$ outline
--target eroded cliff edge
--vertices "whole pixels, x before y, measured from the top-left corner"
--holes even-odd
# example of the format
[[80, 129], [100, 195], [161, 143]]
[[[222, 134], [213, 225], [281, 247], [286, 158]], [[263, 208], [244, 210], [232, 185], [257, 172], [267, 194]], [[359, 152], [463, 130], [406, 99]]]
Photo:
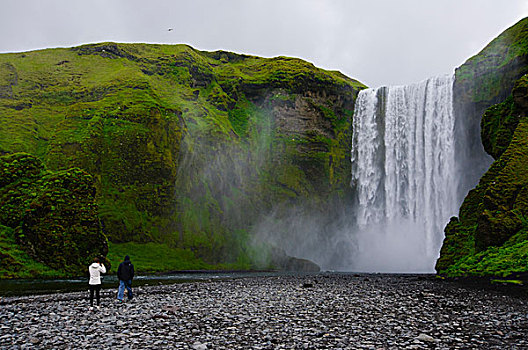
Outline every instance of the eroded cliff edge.
[[[467, 139], [476, 140], [476, 134], [479, 129], [483, 147], [494, 160], [475, 188], [468, 192], [460, 209], [459, 216], [452, 218], [445, 230], [445, 238], [436, 267], [438, 273], [450, 276], [490, 276], [527, 278], [528, 264], [528, 129], [527, 121], [528, 111], [528, 19], [523, 19], [503, 33], [478, 54], [470, 59], [457, 70], [454, 90], [456, 121], [466, 123]], [[481, 167], [486, 164], [485, 158], [480, 156], [478, 142], [473, 141], [465, 152], [460, 154], [459, 163], [462, 167]], [[474, 179], [460, 179], [467, 184]]]

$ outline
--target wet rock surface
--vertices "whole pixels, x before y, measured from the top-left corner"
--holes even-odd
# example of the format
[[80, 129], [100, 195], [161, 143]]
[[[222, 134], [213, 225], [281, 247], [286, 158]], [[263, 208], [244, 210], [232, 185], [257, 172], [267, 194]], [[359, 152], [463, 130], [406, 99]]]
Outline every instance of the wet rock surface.
[[508, 295], [495, 291], [463, 287], [454, 283], [437, 280], [429, 276], [409, 276], [318, 274], [316, 275], [245, 278], [229, 280], [142, 287], [135, 288], [136, 299], [120, 305], [115, 301], [116, 289], [102, 290], [101, 309], [89, 310], [88, 293], [72, 293], [17, 297], [5, 297], [0, 300], [0, 349], [83, 348], [155, 349], [162, 348], [187, 349], [528, 349], [528, 297]]

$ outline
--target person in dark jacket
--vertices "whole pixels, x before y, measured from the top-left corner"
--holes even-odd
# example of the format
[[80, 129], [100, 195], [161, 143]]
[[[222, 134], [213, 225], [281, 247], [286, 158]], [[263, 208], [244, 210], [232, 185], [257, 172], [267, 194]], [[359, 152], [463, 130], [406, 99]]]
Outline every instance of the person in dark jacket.
[[127, 289], [128, 299], [129, 300], [133, 299], [133, 295], [131, 286], [134, 275], [134, 267], [130, 260], [128, 254], [120, 264], [117, 271], [117, 276], [119, 280], [118, 296], [117, 297], [118, 301], [123, 302], [125, 288]]

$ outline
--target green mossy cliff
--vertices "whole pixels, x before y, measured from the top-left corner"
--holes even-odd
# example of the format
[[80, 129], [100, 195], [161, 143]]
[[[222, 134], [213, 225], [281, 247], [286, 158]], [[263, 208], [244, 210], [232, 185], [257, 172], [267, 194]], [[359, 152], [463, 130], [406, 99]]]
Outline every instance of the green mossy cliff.
[[[252, 249], [247, 243], [252, 225], [278, 205], [306, 203], [324, 213], [332, 212], [332, 203], [346, 202], [350, 179], [349, 154], [352, 115], [355, 98], [364, 85], [337, 72], [325, 71], [299, 59], [280, 57], [268, 59], [225, 52], [202, 52], [185, 45], [159, 45], [102, 43], [69, 48], [0, 55], [0, 153], [12, 156], [19, 151], [30, 154], [61, 180], [69, 174], [90, 174], [94, 181], [96, 209], [101, 228], [90, 233], [94, 237], [107, 237], [113, 248], [129, 242], [174, 249], [196, 263], [196, 268], [253, 268]], [[60, 237], [63, 227], [72, 225], [82, 236], [82, 219], [79, 213], [60, 212], [60, 221], [40, 207], [32, 207], [27, 219], [8, 215], [6, 226], [13, 229], [20, 248], [36, 260], [53, 269], [60, 268], [44, 258], [49, 251], [39, 252], [29, 238], [38, 240], [40, 230], [46, 229]], [[86, 254], [81, 252], [79, 258], [67, 257], [59, 263], [74, 267], [84, 262]], [[58, 187], [41, 198], [48, 208], [62, 192]], [[25, 229], [24, 241], [15, 233], [19, 226]], [[103, 241], [97, 245], [97, 253], [106, 253]], [[8, 198], [1, 205], [3, 211], [9, 201], [21, 199]]]
[[[484, 148], [495, 160], [489, 169], [482, 177], [476, 187], [468, 193], [460, 209], [459, 217], [451, 219], [445, 230], [446, 236], [436, 268], [439, 273], [451, 276], [491, 276], [528, 278], [528, 75], [528, 19], [524, 19], [493, 41], [480, 53], [471, 59], [456, 72], [455, 94], [458, 81], [458, 91], [465, 90], [460, 86], [465, 86], [467, 93], [460, 98], [464, 100], [466, 116], [473, 119], [474, 115], [468, 112], [472, 102], [474, 110], [478, 111], [487, 105], [481, 120], [481, 135]], [[466, 88], [473, 77], [473, 89]]]
[[56, 270], [58, 275], [81, 274], [94, 256], [106, 256], [108, 250], [106, 237], [102, 233], [95, 197], [95, 190], [93, 178], [81, 169], [73, 168], [57, 172], [46, 171], [41, 161], [27, 153], [16, 153], [0, 157], [0, 243], [0, 256], [1, 260], [0, 277], [11, 277], [53, 274], [50, 270]]

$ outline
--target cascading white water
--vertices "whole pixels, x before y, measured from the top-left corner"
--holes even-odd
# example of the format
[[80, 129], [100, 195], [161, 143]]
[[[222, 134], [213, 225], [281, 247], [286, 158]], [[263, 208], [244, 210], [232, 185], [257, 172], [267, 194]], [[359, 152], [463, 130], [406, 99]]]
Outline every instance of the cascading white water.
[[357, 252], [354, 269], [360, 271], [395, 272], [432, 272], [443, 240], [443, 229], [449, 218], [457, 212], [456, 194], [454, 121], [452, 103], [453, 76], [434, 77], [413, 85], [361, 90], [356, 102], [353, 125], [352, 156], [352, 185], [356, 191], [358, 204], [357, 217]]

